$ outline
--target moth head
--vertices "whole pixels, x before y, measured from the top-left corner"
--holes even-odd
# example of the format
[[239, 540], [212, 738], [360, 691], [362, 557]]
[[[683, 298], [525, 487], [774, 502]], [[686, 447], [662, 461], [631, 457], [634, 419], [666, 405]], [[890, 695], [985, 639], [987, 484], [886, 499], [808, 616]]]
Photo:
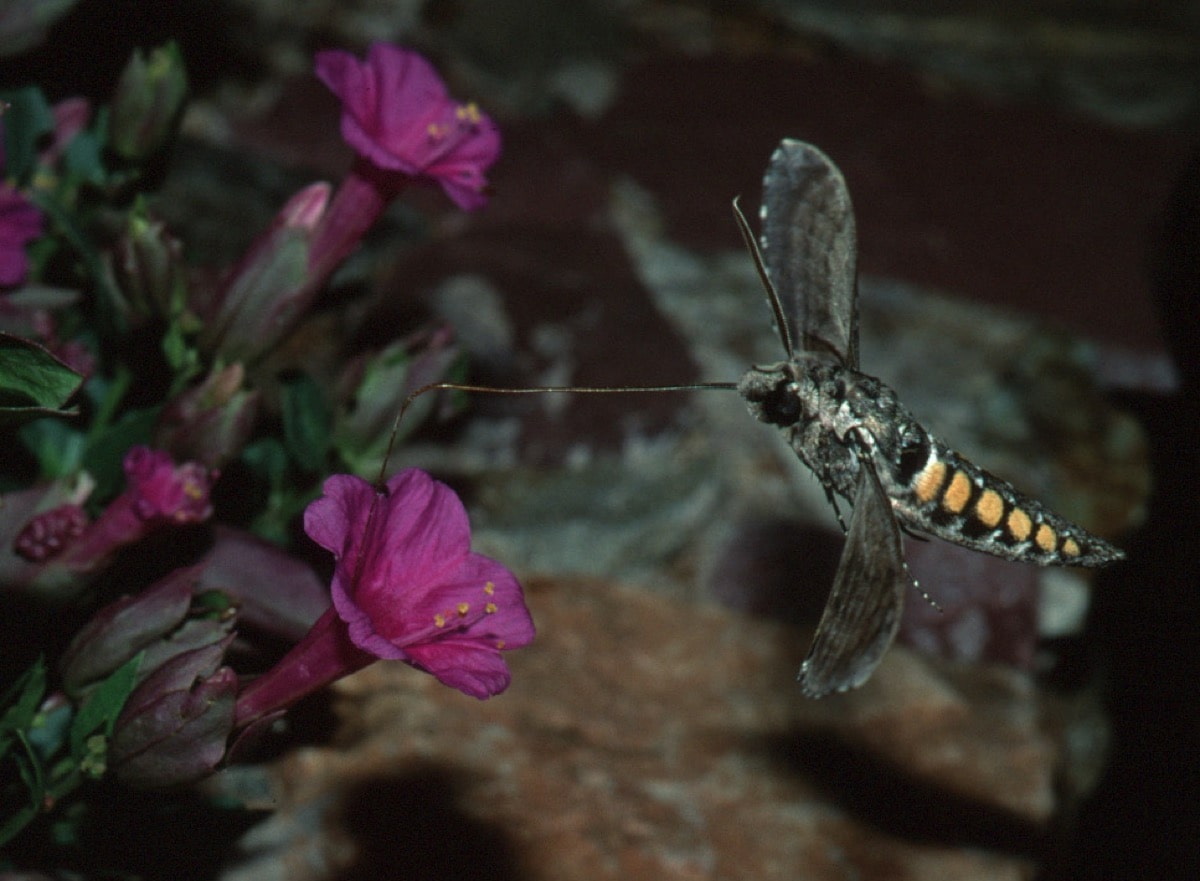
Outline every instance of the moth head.
[[752, 414], [762, 422], [783, 427], [793, 426], [801, 419], [804, 411], [802, 399], [797, 390], [796, 379], [789, 363], [784, 362], [767, 367], [753, 367], [745, 373], [737, 388], [740, 395], [746, 400]]

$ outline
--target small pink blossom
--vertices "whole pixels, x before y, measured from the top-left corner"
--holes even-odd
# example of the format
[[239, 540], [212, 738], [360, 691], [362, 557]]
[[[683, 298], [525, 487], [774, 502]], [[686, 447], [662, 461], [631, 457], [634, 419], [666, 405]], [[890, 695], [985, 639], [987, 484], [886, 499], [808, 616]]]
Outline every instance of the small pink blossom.
[[324, 485], [325, 495], [309, 505], [304, 526], [310, 537], [335, 555], [336, 564], [332, 584], [333, 608], [324, 614], [304, 639], [278, 665], [243, 691], [238, 700], [237, 723], [240, 728], [281, 710], [307, 694], [378, 659], [397, 659], [430, 673], [444, 683], [480, 700], [505, 690], [511, 674], [500, 652], [529, 644], [535, 631], [517, 579], [502, 564], [470, 550], [470, 532], [465, 510], [454, 492], [419, 469], [406, 469], [391, 479], [382, 494], [358, 476], [334, 475]]
[[43, 232], [43, 218], [41, 213], [19, 189], [4, 183], [0, 188], [0, 286], [9, 287], [19, 285], [25, 281], [29, 268], [24, 246], [41, 236]]
[[90, 571], [100, 566], [117, 550], [138, 541], [155, 529], [170, 525], [184, 525], [203, 521], [211, 515], [210, 492], [218, 474], [195, 462], [176, 465], [166, 453], [138, 445], [127, 453], [123, 461], [128, 487], [104, 509], [98, 517], [57, 559], [72, 571]]
[[214, 474], [194, 461], [177, 466], [168, 454], [142, 446], [136, 446], [127, 453], [123, 463], [128, 483], [126, 494], [137, 517], [145, 521], [157, 521], [181, 524], [200, 522], [208, 518], [212, 511], [209, 496]]
[[342, 134], [347, 143], [378, 169], [396, 173], [401, 186], [405, 178], [419, 178], [440, 184], [452, 201], [469, 211], [485, 204], [486, 171], [499, 156], [501, 141], [497, 126], [473, 105], [454, 102], [434, 68], [420, 54], [378, 41], [370, 46], [365, 63], [344, 51], [327, 51], [317, 54], [316, 74], [343, 101]]

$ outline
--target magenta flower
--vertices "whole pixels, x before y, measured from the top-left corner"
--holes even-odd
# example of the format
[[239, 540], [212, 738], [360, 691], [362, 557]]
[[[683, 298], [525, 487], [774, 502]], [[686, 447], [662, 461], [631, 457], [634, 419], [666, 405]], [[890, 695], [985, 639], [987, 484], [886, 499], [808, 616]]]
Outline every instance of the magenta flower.
[[177, 467], [168, 454], [142, 446], [135, 446], [126, 454], [123, 464], [129, 486], [123, 497], [128, 500], [136, 516], [143, 521], [155, 521], [179, 524], [201, 522], [210, 516], [209, 492], [215, 475], [199, 464], [190, 461]]
[[390, 479], [383, 494], [358, 477], [335, 474], [324, 483], [324, 496], [310, 504], [305, 515], [305, 528], [311, 538], [334, 554], [336, 565], [332, 582], [333, 608], [324, 614], [304, 639], [278, 665], [243, 691], [238, 700], [237, 723], [240, 728], [281, 710], [307, 694], [378, 659], [398, 659], [432, 674], [440, 681], [480, 700], [501, 692], [509, 685], [510, 673], [500, 652], [529, 644], [535, 631], [516, 577], [500, 563], [471, 551], [469, 525], [463, 505], [451, 490], [418, 469], [407, 469]]
[[41, 213], [22, 192], [9, 184], [0, 185], [0, 286], [11, 287], [23, 283], [28, 273], [28, 259], [25, 252], [25, 245], [43, 234], [43, 218]]
[[343, 51], [327, 51], [317, 54], [316, 74], [343, 101], [342, 136], [360, 156], [384, 172], [393, 172], [397, 188], [413, 177], [439, 183], [449, 197], [464, 210], [473, 210], [484, 205], [485, 173], [500, 153], [500, 135], [493, 122], [473, 105], [454, 102], [434, 68], [419, 54], [385, 43], [373, 43], [364, 62]]
[[497, 160], [502, 142], [496, 125], [473, 105], [455, 102], [430, 64], [420, 55], [389, 44], [374, 43], [364, 63], [345, 51], [323, 51], [316, 56], [316, 75], [343, 101], [341, 128], [344, 139], [359, 154], [356, 163], [338, 189], [314, 238], [309, 267], [313, 279], [323, 281], [355, 247], [393, 198], [412, 180], [437, 183], [458, 206], [471, 211], [485, 204], [485, 171]]
[[211, 515], [210, 492], [217, 474], [194, 462], [175, 465], [168, 454], [141, 446], [130, 448], [123, 462], [127, 480], [127, 489], [109, 504], [94, 522], [63, 550], [58, 562], [73, 571], [89, 571], [98, 567], [116, 550], [139, 540], [154, 529], [168, 525], [182, 525], [204, 521]]

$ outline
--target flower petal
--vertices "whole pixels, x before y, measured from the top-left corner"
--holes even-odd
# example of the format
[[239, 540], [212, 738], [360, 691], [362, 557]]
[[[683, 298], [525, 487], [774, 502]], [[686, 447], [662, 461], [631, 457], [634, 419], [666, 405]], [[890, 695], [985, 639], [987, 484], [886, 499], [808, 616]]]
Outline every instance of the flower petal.
[[419, 54], [383, 42], [371, 45], [365, 63], [344, 52], [328, 51], [317, 54], [316, 74], [344, 103], [341, 127], [343, 138], [362, 157], [381, 170], [402, 176], [389, 186], [399, 188], [405, 178], [424, 178], [440, 184], [452, 200], [467, 210], [484, 204], [485, 172], [500, 155], [501, 140], [495, 124], [473, 106], [454, 102], [433, 66]]
[[473, 697], [484, 699], [504, 691], [510, 683], [511, 674], [504, 659], [498, 652], [490, 650], [473, 642], [453, 640], [415, 646], [410, 649], [414, 665], [432, 674], [444, 684], [455, 688]]
[[27, 243], [39, 237], [43, 231], [43, 219], [41, 213], [24, 194], [11, 185], [3, 184], [0, 188], [0, 286], [13, 286], [23, 282], [28, 272], [28, 262], [24, 248]]
[[452, 490], [418, 469], [407, 469], [389, 480], [386, 494], [377, 493], [364, 479], [338, 474], [325, 481], [325, 496], [309, 505], [304, 518], [307, 534], [334, 554], [337, 560], [331, 589], [335, 611], [354, 646], [377, 657], [407, 661], [468, 694], [482, 698], [499, 692], [508, 685], [509, 673], [500, 652], [529, 644], [535, 629], [516, 578], [503, 564], [471, 551], [466, 511]]

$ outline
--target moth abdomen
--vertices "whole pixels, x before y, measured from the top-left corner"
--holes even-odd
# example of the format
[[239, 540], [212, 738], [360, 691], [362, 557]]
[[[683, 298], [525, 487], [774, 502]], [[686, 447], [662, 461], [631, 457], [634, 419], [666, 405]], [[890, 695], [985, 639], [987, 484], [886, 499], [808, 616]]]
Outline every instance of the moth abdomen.
[[908, 526], [962, 546], [1010, 559], [1046, 565], [1100, 566], [1125, 556], [1120, 550], [1050, 510], [1044, 504], [1016, 490], [1010, 483], [984, 470], [917, 427], [920, 438], [905, 444], [891, 467], [889, 493], [897, 516]]

